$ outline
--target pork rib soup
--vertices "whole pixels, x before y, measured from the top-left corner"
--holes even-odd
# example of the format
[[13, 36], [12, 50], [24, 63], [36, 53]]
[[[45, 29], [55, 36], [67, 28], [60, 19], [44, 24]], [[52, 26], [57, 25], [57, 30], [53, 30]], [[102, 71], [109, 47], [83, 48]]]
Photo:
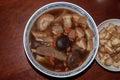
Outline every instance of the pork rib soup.
[[93, 40], [94, 34], [90, 27], [89, 26], [86, 18], [83, 16], [71, 10], [65, 9], [53, 9], [55, 10], [51, 10], [44, 13], [36, 20], [31, 29], [29, 39], [30, 47], [32, 54], [37, 62], [44, 67], [52, 71], [59, 72], [66, 72], [74, 69], [82, 65], [83, 63], [87, 58], [90, 52], [93, 48]]

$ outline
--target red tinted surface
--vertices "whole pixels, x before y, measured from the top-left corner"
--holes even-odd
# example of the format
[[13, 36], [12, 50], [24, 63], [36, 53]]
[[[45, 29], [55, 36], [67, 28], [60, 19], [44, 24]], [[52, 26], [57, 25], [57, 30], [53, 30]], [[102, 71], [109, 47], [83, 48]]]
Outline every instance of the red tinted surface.
[[[0, 80], [40, 80], [57, 79], [45, 75], [35, 69], [34, 68], [28, 61], [24, 51], [22, 39], [23, 39], [23, 34], [25, 26], [28, 20], [33, 13], [39, 8], [45, 5], [46, 4], [57, 1], [59, 0], [0, 0]], [[80, 6], [86, 10], [92, 16], [95, 21], [97, 25], [103, 21], [107, 19], [116, 18], [120, 19], [120, 1], [118, 0], [64, 0], [75, 4], [76, 4]], [[76, 76], [67, 79], [71, 80], [75, 79], [76, 80], [119, 80], [120, 78], [120, 72], [114, 73], [115, 72], [110, 72], [106, 70], [105, 70], [98, 65], [95, 60], [94, 61], [84, 72], [79, 74]]]

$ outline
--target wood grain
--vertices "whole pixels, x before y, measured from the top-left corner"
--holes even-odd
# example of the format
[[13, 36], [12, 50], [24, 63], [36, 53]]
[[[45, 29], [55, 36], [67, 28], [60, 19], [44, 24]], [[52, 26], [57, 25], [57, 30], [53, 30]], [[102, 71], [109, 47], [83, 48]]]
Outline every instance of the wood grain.
[[[22, 39], [23, 41], [23, 34], [25, 26], [28, 20], [33, 13], [38, 9], [44, 5], [52, 2], [59, 1], [57, 0], [0, 0], [0, 80], [47, 80], [51, 78], [52, 80], [57, 78], [52, 78], [43, 74], [35, 69], [28, 61], [24, 51], [23, 44]], [[75, 4], [76, 4], [80, 6], [86, 10], [94, 19], [97, 25], [101, 22], [107, 19], [115, 18], [119, 18], [120, 20], [120, 0], [78, 0], [64, 0]], [[81, 73], [76, 76], [67, 79], [74, 80], [72, 79], [81, 80], [108, 80], [108, 79], [112, 80], [116, 80], [120, 79], [120, 74], [119, 72], [117, 73], [107, 71], [102, 68], [94, 61], [90, 67], [82, 73]]]

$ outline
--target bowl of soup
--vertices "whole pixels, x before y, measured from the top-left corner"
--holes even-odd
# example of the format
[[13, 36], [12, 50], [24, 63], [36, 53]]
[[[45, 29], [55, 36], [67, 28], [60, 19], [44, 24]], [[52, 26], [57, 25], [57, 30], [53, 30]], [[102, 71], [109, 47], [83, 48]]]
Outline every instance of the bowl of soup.
[[78, 74], [84, 71], [93, 61], [96, 55], [98, 49], [99, 41], [98, 31], [96, 27], [96, 25], [93, 19], [89, 14], [89, 13], [82, 8], [72, 3], [66, 2], [55, 2], [46, 5], [37, 10], [30, 18], [27, 23], [25, 27], [23, 39], [23, 42], [26, 55], [28, 59], [35, 68], [41, 72], [49, 76], [61, 78], [70, 77]]

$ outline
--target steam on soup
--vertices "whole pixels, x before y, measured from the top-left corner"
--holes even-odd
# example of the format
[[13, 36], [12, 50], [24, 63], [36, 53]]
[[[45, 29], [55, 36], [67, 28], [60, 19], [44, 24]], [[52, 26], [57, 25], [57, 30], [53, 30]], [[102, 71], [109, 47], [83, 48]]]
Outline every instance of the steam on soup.
[[93, 48], [93, 39], [94, 35], [92, 30], [91, 30], [89, 26], [86, 18], [80, 14], [77, 13], [71, 10], [65, 9], [53, 9], [55, 10], [51, 10], [44, 13], [36, 20], [31, 29], [29, 38], [30, 48], [36, 61], [41, 65], [46, 68], [52, 71], [60, 72], [64, 72], [72, 70], [82, 65], [83, 63], [87, 58], [90, 52]]

